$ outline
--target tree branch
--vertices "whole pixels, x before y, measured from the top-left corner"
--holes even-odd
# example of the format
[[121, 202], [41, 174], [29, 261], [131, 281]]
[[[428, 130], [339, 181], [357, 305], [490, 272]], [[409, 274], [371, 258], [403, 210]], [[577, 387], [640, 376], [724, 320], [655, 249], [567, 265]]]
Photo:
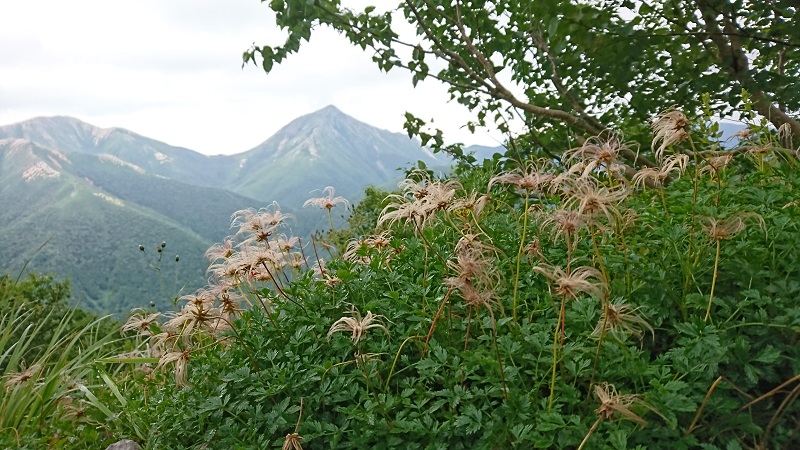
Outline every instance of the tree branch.
[[464, 28], [463, 22], [460, 10], [460, 1], [456, 3], [456, 25], [461, 35], [463, 41], [471, 55], [476, 59], [486, 73], [493, 86], [493, 90], [495, 98], [506, 101], [518, 108], [535, 115], [555, 119], [570, 125], [574, 126], [591, 135], [596, 135], [602, 132], [604, 128], [594, 126], [585, 120], [562, 110], [540, 107], [521, 100], [518, 98], [499, 81], [497, 77], [492, 64], [480, 50], [476, 47]]
[[560, 76], [557, 63], [553, 54], [544, 38], [540, 22], [536, 33], [532, 28], [529, 33], [535, 44], [547, 58], [553, 69], [553, 73], [551, 79], [556, 87], [562, 95], [585, 120], [598, 128], [604, 128], [601, 123], [587, 113], [579, 101], [574, 97], [570, 91], [564, 84]]
[[[721, 13], [715, 10], [704, 0], [695, 0], [702, 15], [709, 38], [717, 48], [717, 57], [719, 65], [724, 69], [728, 76], [743, 88], [750, 92], [754, 107], [758, 113], [767, 118], [772, 124], [778, 128], [785, 124], [789, 126], [794, 137], [800, 140], [800, 121], [791, 117], [783, 111], [770, 100], [767, 95], [752, 78], [749, 73], [749, 62], [739, 37], [734, 33], [735, 27], [729, 14]], [[719, 28], [717, 16], [722, 14], [723, 29]]]

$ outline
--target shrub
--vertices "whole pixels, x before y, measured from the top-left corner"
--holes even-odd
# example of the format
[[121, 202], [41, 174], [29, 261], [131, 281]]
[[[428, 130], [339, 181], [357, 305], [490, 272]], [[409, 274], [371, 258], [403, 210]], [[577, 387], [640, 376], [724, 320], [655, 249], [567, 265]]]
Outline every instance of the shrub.
[[[140, 328], [141, 335], [183, 386], [173, 385], [161, 369], [132, 392], [126, 411], [135, 411], [152, 426], [149, 448], [273, 448], [303, 444], [303, 448], [741, 448], [752, 445], [774, 448], [797, 447], [800, 380], [798, 349], [800, 276], [796, 156], [774, 145], [764, 129], [744, 148], [726, 152], [691, 136], [681, 125], [661, 123], [660, 130], [685, 131], [680, 135], [657, 134], [667, 143], [656, 155], [660, 165], [632, 174], [615, 158], [626, 145], [616, 138], [592, 140], [559, 159], [494, 160], [479, 167], [460, 166], [453, 180], [435, 180], [423, 171], [412, 173], [380, 208], [378, 235], [359, 237], [341, 257], [322, 259], [326, 244], [281, 246], [279, 210], [241, 212], [234, 223], [240, 230], [230, 241], [210, 251], [215, 285], [189, 297], [181, 313], [160, 325], [154, 321]], [[250, 306], [241, 311], [229, 304], [235, 292]], [[312, 271], [305, 257], [318, 259]]]

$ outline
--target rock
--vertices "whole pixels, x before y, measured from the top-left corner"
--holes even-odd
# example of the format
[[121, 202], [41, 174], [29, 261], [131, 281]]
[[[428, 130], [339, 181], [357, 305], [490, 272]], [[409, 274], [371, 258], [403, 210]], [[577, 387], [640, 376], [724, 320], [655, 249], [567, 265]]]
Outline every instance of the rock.
[[142, 450], [139, 444], [132, 440], [124, 439], [108, 446], [105, 450]]

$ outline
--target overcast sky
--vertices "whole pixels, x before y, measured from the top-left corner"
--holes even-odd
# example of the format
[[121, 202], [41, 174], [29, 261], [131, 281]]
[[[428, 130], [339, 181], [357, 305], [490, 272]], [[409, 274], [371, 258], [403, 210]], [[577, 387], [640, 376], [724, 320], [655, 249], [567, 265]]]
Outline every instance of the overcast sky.
[[407, 72], [381, 73], [371, 60], [371, 55], [349, 45], [346, 40], [328, 29], [319, 29], [302, 49], [268, 74], [252, 65], [242, 68], [241, 54], [253, 44], [277, 44], [283, 41], [268, 7], [257, 0], [1, 0], [0, 9], [3, 25], [0, 29], [0, 126], [39, 116], [69, 115], [101, 127], [122, 127], [151, 138], [208, 154], [230, 154], [245, 151], [264, 141], [292, 119], [333, 104], [347, 114], [375, 126], [401, 132], [406, 110], [424, 119], [435, 118], [435, 125], [444, 130], [447, 138], [471, 144], [499, 145], [502, 135], [479, 130], [474, 136], [459, 127], [472, 117], [464, 107], [448, 100], [445, 87], [432, 80], [413, 88]]

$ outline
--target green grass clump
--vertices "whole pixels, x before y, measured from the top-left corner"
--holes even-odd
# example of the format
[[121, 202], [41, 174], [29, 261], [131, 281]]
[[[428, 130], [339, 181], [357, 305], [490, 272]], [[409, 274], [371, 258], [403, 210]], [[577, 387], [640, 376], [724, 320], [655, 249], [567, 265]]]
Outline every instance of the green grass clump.
[[93, 367], [97, 359], [119, 350], [120, 346], [113, 343], [116, 324], [106, 318], [97, 317], [66, 305], [69, 289], [67, 284], [55, 282], [50, 278], [32, 275], [23, 280], [15, 280], [7, 276], [0, 277], [2, 292], [0, 299], [0, 374], [0, 444], [6, 448], [91, 448], [108, 439], [111, 434], [104, 434], [101, 424], [107, 417], [99, 417], [87, 408], [87, 396], [95, 398], [89, 389], [93, 386], [96, 374]]

